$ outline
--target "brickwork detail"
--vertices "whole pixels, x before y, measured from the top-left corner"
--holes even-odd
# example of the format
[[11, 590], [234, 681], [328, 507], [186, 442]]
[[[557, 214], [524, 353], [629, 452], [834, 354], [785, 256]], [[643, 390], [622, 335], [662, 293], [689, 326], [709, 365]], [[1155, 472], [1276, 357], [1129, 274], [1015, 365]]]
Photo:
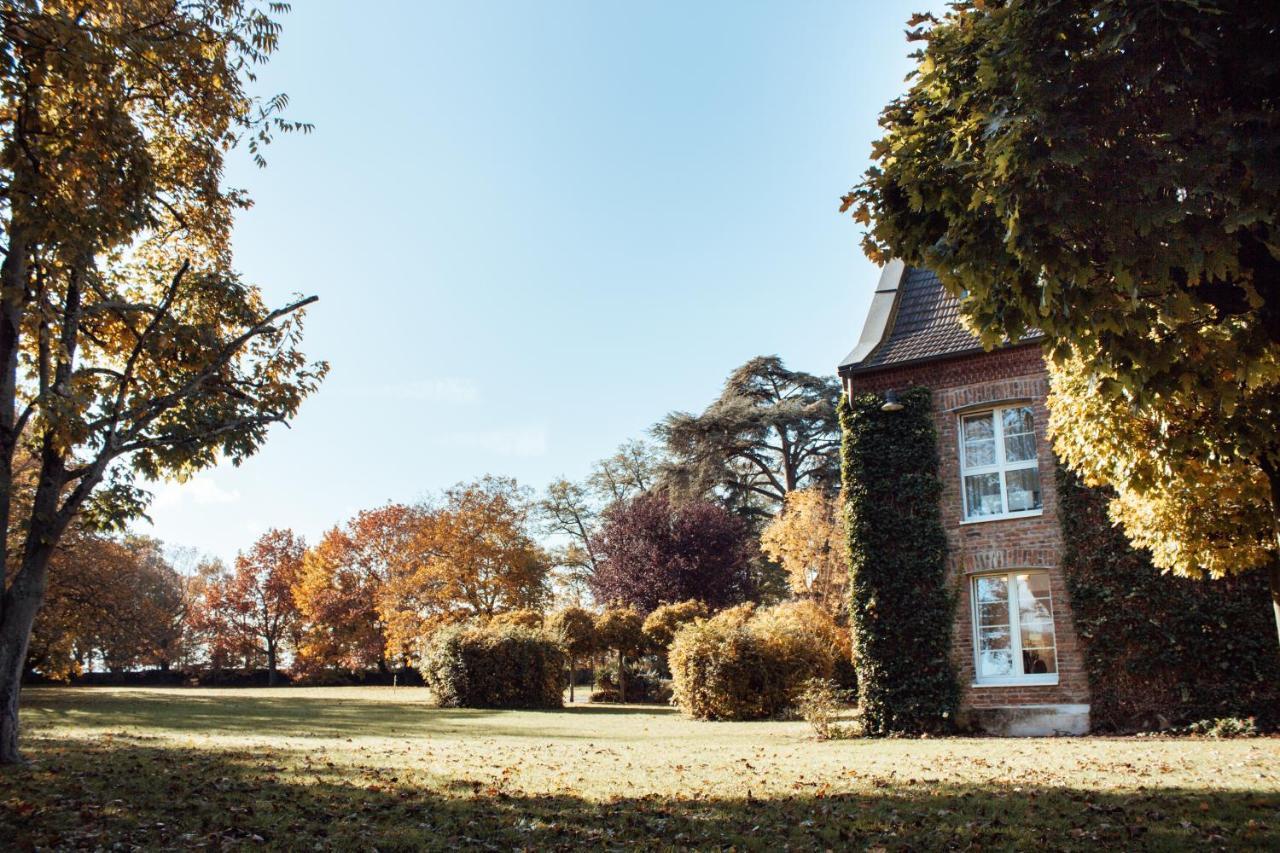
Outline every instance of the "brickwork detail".
[[[938, 430], [939, 472], [943, 482], [941, 515], [949, 542], [948, 576], [958, 599], [952, 649], [961, 686], [961, 710], [1032, 704], [1086, 704], [1090, 701], [1082, 647], [1075, 630], [1061, 565], [1062, 543], [1055, 478], [1055, 461], [1046, 436], [1048, 376], [1039, 347], [1030, 345], [842, 377], [846, 392], [875, 392], [921, 385], [933, 390], [934, 413]], [[972, 576], [985, 572], [1031, 568], [1047, 570], [1053, 604], [1059, 676], [1057, 685], [976, 686], [971, 589]], [[1034, 414], [1044, 512], [1037, 516], [964, 523], [959, 464], [959, 413], [1012, 402], [1028, 403]]]

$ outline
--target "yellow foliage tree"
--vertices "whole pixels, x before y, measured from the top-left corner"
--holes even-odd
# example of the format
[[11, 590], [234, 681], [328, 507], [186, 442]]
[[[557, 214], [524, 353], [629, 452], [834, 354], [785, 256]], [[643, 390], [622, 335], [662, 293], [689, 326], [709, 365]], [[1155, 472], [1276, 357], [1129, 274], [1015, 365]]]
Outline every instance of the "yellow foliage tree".
[[795, 594], [815, 601], [834, 617], [839, 618], [845, 613], [849, 571], [845, 551], [843, 528], [840, 517], [840, 501], [819, 487], [790, 492], [786, 497], [783, 509], [765, 528], [761, 535], [761, 546], [764, 553], [781, 564], [786, 572], [790, 588]]

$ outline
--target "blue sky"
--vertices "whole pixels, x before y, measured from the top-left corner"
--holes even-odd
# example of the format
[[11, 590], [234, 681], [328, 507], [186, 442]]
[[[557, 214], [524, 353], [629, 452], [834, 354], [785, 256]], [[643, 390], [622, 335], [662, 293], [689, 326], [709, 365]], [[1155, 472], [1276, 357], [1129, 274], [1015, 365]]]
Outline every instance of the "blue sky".
[[313, 135], [286, 137], [270, 147], [265, 171], [237, 159], [228, 182], [248, 188], [257, 203], [236, 225], [236, 264], [278, 304], [295, 292], [321, 296], [308, 316], [305, 350], [333, 365], [331, 375], [290, 428], [276, 427], [265, 449], [238, 469], [226, 463], [182, 485], [160, 484], [146, 533], [228, 559], [271, 526], [291, 527], [311, 539], [360, 510], [391, 500], [414, 500], [484, 473], [507, 474], [538, 490], [556, 476], [580, 477], [599, 459], [673, 409], [698, 410], [714, 398], [729, 370], [756, 354], [779, 354], [794, 368], [829, 374], [856, 339], [877, 273], [858, 248], [859, 227], [837, 212], [839, 198], [864, 170], [881, 106], [903, 90], [910, 63], [903, 22], [924, 3], [823, 2], [819, 3], [381, 2], [362, 8], [334, 1], [297, 3], [284, 20], [283, 48], [261, 75], [262, 91], [291, 95], [290, 117], [316, 124]]

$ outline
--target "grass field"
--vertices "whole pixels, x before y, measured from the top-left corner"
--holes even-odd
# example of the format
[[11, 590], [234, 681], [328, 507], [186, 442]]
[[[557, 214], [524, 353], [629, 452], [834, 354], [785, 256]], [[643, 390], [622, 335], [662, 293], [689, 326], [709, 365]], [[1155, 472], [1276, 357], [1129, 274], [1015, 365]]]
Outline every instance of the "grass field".
[[362, 688], [253, 690], [41, 688], [24, 693], [26, 767], [0, 770], [0, 846], [174, 849], [255, 846], [296, 849], [611, 849], [622, 848], [853, 849], [1040, 848], [1061, 849], [1280, 849], [1280, 738], [1220, 741], [1152, 739], [957, 739], [815, 742], [804, 723], [699, 723], [662, 708], [581, 706], [558, 712], [435, 710], [422, 689]]

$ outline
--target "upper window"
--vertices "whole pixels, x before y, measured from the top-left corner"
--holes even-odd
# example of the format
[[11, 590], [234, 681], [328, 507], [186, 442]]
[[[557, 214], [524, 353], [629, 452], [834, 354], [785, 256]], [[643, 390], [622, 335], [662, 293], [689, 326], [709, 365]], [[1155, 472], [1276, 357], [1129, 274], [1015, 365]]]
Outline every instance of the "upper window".
[[1048, 573], [1027, 571], [975, 577], [973, 581], [973, 603], [976, 655], [976, 674], [979, 683], [1057, 683], [1057, 659], [1052, 604]]
[[1043, 507], [1032, 408], [1025, 406], [999, 408], [981, 413], [962, 416], [960, 426], [962, 488], [965, 520], [969, 521], [1037, 514]]

